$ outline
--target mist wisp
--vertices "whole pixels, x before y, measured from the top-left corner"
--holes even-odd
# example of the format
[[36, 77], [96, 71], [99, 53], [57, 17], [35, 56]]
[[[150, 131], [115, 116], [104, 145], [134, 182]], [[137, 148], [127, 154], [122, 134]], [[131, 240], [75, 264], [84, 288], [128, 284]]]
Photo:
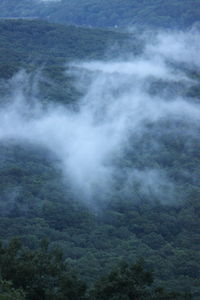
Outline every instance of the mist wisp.
[[32, 84], [31, 98], [27, 92], [30, 88], [30, 75], [23, 71], [16, 74], [9, 83], [12, 90], [6, 98], [7, 104], [2, 105], [0, 113], [0, 141], [13, 139], [18, 143], [26, 141], [40, 145], [51, 151], [57, 156], [63, 171], [64, 177], [71, 185], [76, 195], [88, 203], [94, 204], [97, 199], [106, 198], [114, 190], [120, 195], [126, 195], [134, 200], [139, 193], [140, 197], [155, 199], [165, 203], [177, 200], [177, 190], [173, 176], [168, 167], [173, 161], [164, 164], [166, 139], [170, 137], [170, 141], [181, 141], [185, 150], [189, 149], [194, 138], [198, 140], [197, 134], [200, 118], [200, 107], [198, 99], [188, 97], [188, 91], [199, 82], [191, 70], [199, 71], [200, 62], [197, 50], [200, 40], [198, 32], [194, 30], [186, 33], [159, 33], [147, 43], [140, 56], [123, 59], [123, 55], [114, 61], [99, 61], [72, 63], [67, 71], [74, 76], [75, 83], [79, 89], [84, 89], [84, 96], [77, 100], [78, 110], [56, 103], [50, 104], [44, 108], [41, 103], [36, 83]]

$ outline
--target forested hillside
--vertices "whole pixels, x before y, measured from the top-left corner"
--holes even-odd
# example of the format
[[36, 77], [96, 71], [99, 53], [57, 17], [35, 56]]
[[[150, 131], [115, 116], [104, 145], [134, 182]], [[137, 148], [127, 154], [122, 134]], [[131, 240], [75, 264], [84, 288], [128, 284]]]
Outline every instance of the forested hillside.
[[[35, 20], [5, 20], [0, 22], [0, 72], [1, 78], [0, 145], [0, 235], [2, 242], [0, 249], [0, 264], [2, 279], [0, 283], [0, 299], [31, 299], [88, 300], [137, 299], [199, 299], [200, 295], [200, 188], [199, 181], [200, 171], [199, 108], [200, 86], [200, 67], [197, 50], [199, 32], [193, 31], [186, 34], [159, 36], [155, 44], [145, 45], [145, 34], [130, 34], [60, 25], [55, 25]], [[184, 17], [182, 26], [190, 25], [195, 19], [195, 13], [192, 21]], [[159, 1], [145, 1], [153, 7]], [[110, 24], [104, 22], [104, 26], [115, 24], [115, 17]], [[182, 1], [183, 8], [188, 2]], [[62, 1], [56, 5], [69, 3]], [[124, 6], [126, 13], [131, 11]], [[177, 46], [167, 48], [168, 44]], [[23, 1], [19, 1], [23, 9]], [[97, 6], [96, 13], [100, 13]]]
[[89, 26], [105, 27], [138, 25], [145, 26], [149, 26], [169, 28], [185, 28], [192, 25], [196, 22], [199, 22], [200, 8], [199, 0], [176, 0], [172, 1], [162, 0], [150, 0], [146, 1], [132, 0], [124, 0], [126, 1], [116, 0], [109, 1], [101, 0], [85, 0], [79, 1], [75, 0], [71, 1], [65, 0], [56, 1], [28, 0], [8, 0], [10, 1], [2, 0], [0, 4], [0, 17], [37, 17], [47, 19], [54, 22], [59, 23], [71, 24]]
[[[64, 65], [72, 60], [88, 59], [97, 59], [103, 56], [112, 45], [117, 45], [125, 48], [124, 42], [129, 35], [104, 30], [80, 28], [72, 26], [53, 25], [46, 22], [33, 20], [26, 21], [14, 20], [8, 21], [3, 19], [0, 23], [0, 78], [9, 78], [22, 68], [28, 71], [39, 69], [50, 79], [48, 81], [41, 79], [39, 84], [43, 86], [43, 98], [46, 98], [55, 100], [55, 95], [57, 100], [64, 101], [74, 98], [76, 92], [71, 84], [67, 84], [72, 80], [69, 77], [67, 82], [65, 77], [63, 77]], [[125, 50], [136, 52], [138, 47], [136, 42]], [[111, 55], [119, 55], [117, 51]], [[53, 85], [51, 80], [53, 78]]]

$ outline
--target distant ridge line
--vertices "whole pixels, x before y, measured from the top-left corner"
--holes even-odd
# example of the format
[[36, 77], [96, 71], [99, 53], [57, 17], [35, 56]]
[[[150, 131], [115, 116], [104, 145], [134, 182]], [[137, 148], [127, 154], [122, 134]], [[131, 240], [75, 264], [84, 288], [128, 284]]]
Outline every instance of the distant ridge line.
[[37, 17], [0, 17], [0, 21], [5, 20], [31, 20], [40, 19]]

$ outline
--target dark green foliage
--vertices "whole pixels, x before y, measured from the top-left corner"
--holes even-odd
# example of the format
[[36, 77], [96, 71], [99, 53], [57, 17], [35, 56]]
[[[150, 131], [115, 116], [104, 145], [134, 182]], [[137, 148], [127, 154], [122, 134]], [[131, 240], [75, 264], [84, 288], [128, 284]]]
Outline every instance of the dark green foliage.
[[86, 286], [72, 274], [71, 274], [63, 260], [60, 251], [48, 251], [48, 242], [43, 241], [40, 248], [35, 251], [32, 251], [24, 248], [23, 249], [18, 239], [13, 239], [6, 248], [1, 247], [0, 252], [0, 267], [1, 275], [4, 280], [12, 281], [14, 287], [23, 289], [26, 295], [26, 299], [32, 300], [41, 299], [45, 299], [52, 300], [56, 299], [63, 300], [79, 300], [84, 299], [84, 297]]
[[151, 295], [151, 291], [147, 288], [153, 283], [152, 273], [144, 271], [141, 263], [137, 263], [137, 264], [129, 266], [128, 264], [123, 264], [117, 269], [113, 271], [107, 276], [98, 281], [95, 285], [93, 298], [97, 300], [109, 300], [113, 299], [117, 300], [140, 299], [150, 299]]
[[91, 292], [91, 299], [96, 300], [146, 300], [144, 299], [153, 300], [169, 299], [173, 300], [175, 299], [184, 300], [190, 300], [192, 296], [185, 294], [181, 294], [173, 292], [168, 293], [162, 288], [153, 288], [153, 277], [151, 272], [145, 271], [143, 261], [140, 261], [135, 264], [130, 265], [126, 263], [121, 263], [118, 268], [117, 268], [107, 275], [96, 282], [92, 291]]
[[0, 283], [0, 300], [25, 300], [25, 296], [22, 290], [20, 289], [14, 289], [11, 282], [9, 281], [1, 280]]
[[163, 299], [191, 299], [190, 296], [182, 295], [173, 292], [169, 293], [165, 292], [163, 288], [152, 288], [153, 278], [152, 273], [145, 270], [143, 261], [130, 265], [121, 261], [118, 267], [106, 276], [97, 281], [93, 287], [88, 292], [86, 297], [86, 285], [75, 276], [64, 261], [62, 257], [62, 253], [59, 249], [49, 250], [49, 244], [46, 239], [42, 240], [39, 248], [33, 251], [23, 247], [19, 240], [15, 238], [10, 241], [7, 247], [0, 246], [0, 272], [3, 279], [0, 283], [0, 299], [5, 300], [21, 300], [25, 299], [30, 300], [44, 299], [49, 300], [120, 300], [148, 299], [150, 300]]

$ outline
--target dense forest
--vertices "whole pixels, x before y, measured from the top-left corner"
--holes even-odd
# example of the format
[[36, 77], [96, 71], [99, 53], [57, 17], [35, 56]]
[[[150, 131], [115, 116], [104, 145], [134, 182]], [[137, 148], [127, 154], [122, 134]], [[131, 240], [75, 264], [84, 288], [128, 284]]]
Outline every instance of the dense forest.
[[[43, 99], [46, 98], [55, 100], [56, 95], [56, 101], [70, 101], [75, 99], [76, 92], [73, 88], [73, 84], [70, 84], [71, 78], [66, 79], [62, 74], [65, 69], [64, 65], [72, 60], [78, 60], [85, 59], [89, 60], [101, 58], [111, 45], [117, 45], [121, 48], [124, 48], [124, 42], [127, 38], [128, 34], [123, 34], [110, 31], [94, 29], [79, 28], [72, 26], [53, 25], [42, 21], [22, 21], [16, 20], [8, 21], [4, 20], [0, 22], [0, 78], [5, 79], [9, 78], [22, 68], [30, 72], [39, 68], [49, 80], [40, 80], [40, 84], [43, 92]], [[136, 42], [127, 47], [126, 51], [136, 52], [139, 46]], [[119, 50], [113, 55], [117, 57]], [[109, 58], [109, 53], [106, 54]], [[4, 81], [2, 84], [5, 87]]]
[[53, 22], [78, 25], [102, 27], [127, 26], [135, 25], [171, 28], [185, 28], [192, 25], [196, 22], [199, 22], [200, 7], [199, 0], [176, 0], [172, 1], [154, 0], [145, 0], [141, 1], [135, 0], [124, 0], [126, 1], [116, 0], [109, 1], [101, 0], [85, 0], [79, 1], [75, 0], [71, 1], [65, 0], [56, 1], [28, 0], [8, 0], [1, 0], [0, 7], [0, 17], [37, 17], [47, 19]]
[[[120, 68], [105, 77], [101, 76], [111, 59], [117, 64], [122, 53], [127, 64], [129, 52], [132, 59], [142, 59], [141, 55], [146, 49], [142, 32], [132, 34], [106, 30], [59, 25], [36, 20], [1, 20], [0, 25], [0, 91], [1, 95], [0, 166], [0, 235], [2, 242], [0, 249], [0, 268], [1, 272], [0, 299], [67, 299], [72, 300], [91, 299], [95, 300], [164, 299], [200, 299], [200, 201], [199, 169], [200, 163], [199, 119], [192, 109], [198, 112], [200, 92], [200, 72], [197, 59], [187, 61], [166, 57], [166, 73], [153, 73], [143, 79], [144, 74], [135, 75], [136, 63], [132, 74], [119, 74], [129, 67]], [[153, 110], [147, 109], [155, 117], [142, 120], [142, 130], [131, 128], [119, 144], [112, 143], [114, 148], [124, 148], [121, 152], [111, 152], [109, 162], [105, 163], [106, 167], [112, 165], [112, 175], [109, 179], [109, 189], [103, 186], [105, 173], [94, 182], [96, 170], [87, 166], [87, 151], [80, 147], [81, 158], [80, 169], [85, 167], [81, 160], [86, 161], [86, 169], [93, 173], [83, 179], [96, 190], [89, 196], [78, 182], [72, 183], [70, 171], [64, 174], [59, 154], [61, 144], [54, 145], [57, 151], [51, 151], [54, 136], [54, 130], [62, 136], [62, 126], [57, 129], [56, 124], [63, 116], [58, 108], [59, 117], [54, 121], [49, 133], [34, 125], [42, 119], [46, 108], [51, 116], [61, 104], [61, 111], [73, 114], [71, 136], [76, 136], [79, 132], [77, 128], [81, 109], [94, 112], [86, 102], [96, 97], [98, 111], [94, 113], [96, 125], [93, 137], [98, 133], [102, 120], [111, 122], [115, 128], [118, 123], [113, 122], [113, 116], [107, 119], [105, 107], [117, 114], [123, 124], [123, 119], [115, 102], [107, 103], [113, 99], [122, 100], [121, 104], [126, 108], [126, 94], [131, 93], [139, 98], [138, 89], [151, 98], [154, 111], [164, 98], [166, 111], [170, 107], [167, 117], [157, 118]], [[181, 20], [174, 15], [164, 16], [155, 7], [161, 1], [146, 1], [147, 8], [137, 15], [148, 23], [155, 25], [161, 22], [164, 27], [173, 18], [175, 25], [188, 26], [196, 21], [195, 17], [198, 13], [198, 4], [191, 6], [187, 15], [177, 13]], [[83, 0], [76, 14], [83, 12], [85, 19], [73, 16], [63, 22], [102, 26], [112, 26], [119, 22], [117, 14], [106, 23], [103, 14], [104, 9], [108, 15], [112, 5], [101, 1], [102, 16], [97, 3], [94, 9], [87, 0], [88, 14], [95, 13], [93, 22], [85, 12], [86, 4]], [[10, 2], [14, 16], [34, 16], [37, 12], [31, 11], [27, 1]], [[124, 12], [128, 13], [119, 25], [125, 25], [136, 22], [129, 7], [142, 10], [139, 2], [123, 5]], [[50, 17], [57, 22], [62, 17], [56, 9], [52, 8]], [[130, 107], [138, 113], [127, 117], [132, 120], [143, 113], [135, 107]], [[15, 104], [15, 98], [23, 98], [27, 104]], [[177, 111], [185, 105], [191, 115]], [[189, 1], [182, 1], [181, 9], [187, 9]], [[61, 1], [53, 5], [73, 5], [69, 2]], [[89, 93], [81, 85], [81, 80], [90, 88]], [[94, 150], [107, 147], [105, 142]], [[149, 64], [141, 67], [148, 73]], [[173, 5], [180, 7], [180, 1], [174, 1]], [[101, 70], [99, 61], [106, 63]], [[1, 15], [9, 16], [2, 8]], [[26, 125], [28, 133], [21, 133]], [[38, 114], [37, 102], [42, 108]], [[121, 15], [122, 5], [118, 4], [118, 8]], [[94, 60], [98, 60], [98, 64], [93, 66]], [[168, 14], [167, 5], [163, 12]], [[7, 3], [2, 0], [0, 7]], [[76, 153], [78, 146], [71, 150]], [[82, 97], [85, 102], [80, 106]], [[132, 90], [137, 89], [136, 96]], [[33, 120], [30, 124], [26, 118]], [[154, 15], [155, 11], [161, 18]], [[131, 170], [137, 170], [132, 175]]]

